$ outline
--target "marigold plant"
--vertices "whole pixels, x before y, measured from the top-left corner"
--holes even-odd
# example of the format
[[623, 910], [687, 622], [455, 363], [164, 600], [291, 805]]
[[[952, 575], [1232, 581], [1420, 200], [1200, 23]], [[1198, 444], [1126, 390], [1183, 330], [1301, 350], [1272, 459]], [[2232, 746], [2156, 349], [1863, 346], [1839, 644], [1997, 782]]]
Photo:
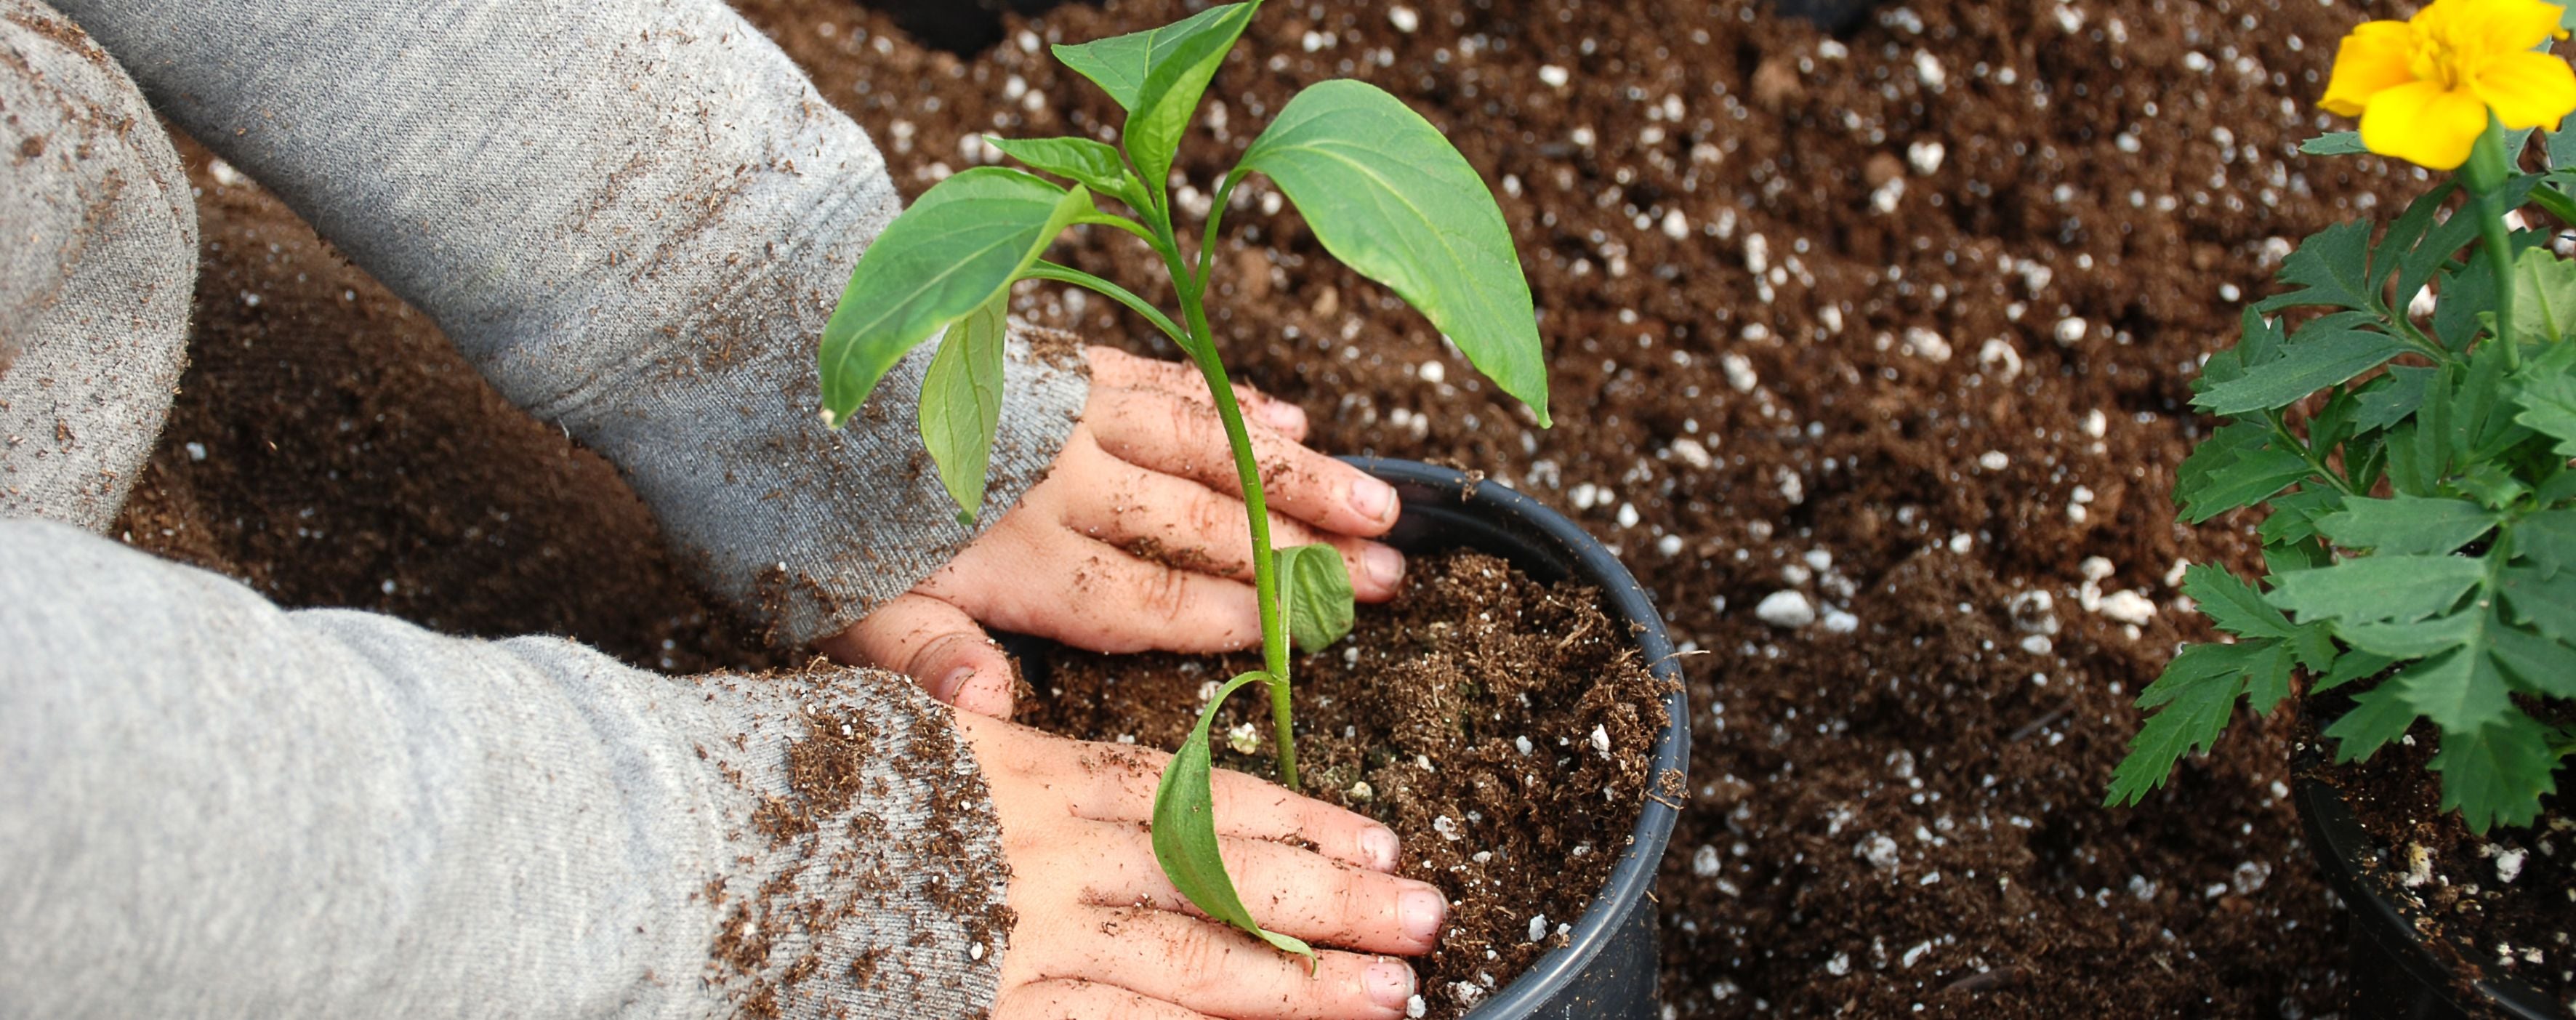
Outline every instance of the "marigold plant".
[[[2544, 46], [2567, 35], [2562, 7], [2529, 0], [2436, 0], [2408, 21], [2369, 21], [2343, 40], [2322, 107], [2360, 120], [2359, 130], [2309, 142], [2310, 154], [2379, 153], [2458, 174], [2419, 198], [2375, 237], [2371, 222], [2338, 223], [2304, 240], [2278, 274], [2289, 289], [2244, 311], [2239, 343], [2208, 360], [2192, 402], [2223, 422], [2178, 469], [2175, 495], [2190, 523], [2254, 505], [2270, 511], [2259, 529], [2267, 573], [2252, 583], [2217, 565], [2191, 567], [2183, 590], [2231, 641], [2185, 646], [2136, 703], [2152, 713], [2112, 778], [2109, 802], [2134, 802], [2164, 783], [2181, 756], [2209, 749], [2244, 698], [2260, 713], [2287, 700], [2302, 669], [2309, 695], [2343, 689], [2352, 706], [2324, 725], [2338, 761], [2361, 760], [2425, 722], [2435, 731], [2444, 810], [2458, 809], [2471, 830], [2531, 823], [2576, 743], [2567, 699], [2576, 698], [2576, 324], [2576, 264], [2552, 254], [2549, 230], [2518, 229], [2507, 213], [2528, 205], [2576, 227], [2576, 135], [2556, 130], [2576, 105], [2576, 72]], [[2519, 167], [2534, 128], [2547, 128], [2547, 171], [2527, 174]], [[2427, 288], [2439, 296], [2429, 317], [2409, 312]]]

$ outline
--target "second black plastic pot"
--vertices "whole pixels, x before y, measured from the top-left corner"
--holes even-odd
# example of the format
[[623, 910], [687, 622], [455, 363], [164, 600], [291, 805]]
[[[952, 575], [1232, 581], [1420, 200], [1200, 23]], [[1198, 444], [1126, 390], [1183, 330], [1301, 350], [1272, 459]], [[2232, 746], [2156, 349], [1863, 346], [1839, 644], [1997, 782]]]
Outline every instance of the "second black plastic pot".
[[1470, 1020], [1520, 1020], [1526, 1018], [1608, 1018], [1612, 1020], [1654, 1020], [1658, 1015], [1657, 915], [1649, 896], [1679, 808], [1652, 793], [1667, 788], [1664, 777], [1682, 777], [1689, 759], [1688, 708], [1675, 655], [1663, 621], [1646, 592], [1614, 555], [1570, 520], [1533, 499], [1500, 485], [1480, 482], [1454, 470], [1412, 461], [1354, 457], [1345, 459], [1395, 486], [1404, 504], [1401, 519], [1386, 541], [1408, 555], [1464, 548], [1500, 557], [1540, 582], [1570, 580], [1600, 589], [1605, 613], [1630, 624], [1643, 661], [1674, 689], [1665, 699], [1667, 722], [1656, 744], [1647, 799], [1607, 883], [1572, 928], [1569, 943], [1544, 955], [1530, 969], [1469, 1011]]

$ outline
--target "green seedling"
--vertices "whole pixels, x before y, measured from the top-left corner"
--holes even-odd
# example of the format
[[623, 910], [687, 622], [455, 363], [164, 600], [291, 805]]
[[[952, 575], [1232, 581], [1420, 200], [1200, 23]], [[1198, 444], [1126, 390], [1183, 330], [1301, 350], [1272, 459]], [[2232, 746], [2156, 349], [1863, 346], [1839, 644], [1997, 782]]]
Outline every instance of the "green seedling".
[[[1201, 910], [1291, 952], [1314, 955], [1300, 940], [1262, 930], [1245, 909], [1219, 858], [1209, 789], [1211, 721], [1228, 694], [1257, 681], [1267, 687], [1280, 782], [1298, 786], [1289, 686], [1291, 644], [1312, 652], [1340, 639], [1352, 627], [1352, 591], [1339, 552], [1323, 543], [1272, 550], [1259, 467], [1204, 310], [1220, 222], [1236, 187], [1252, 174], [1266, 175], [1299, 211], [1327, 252], [1411, 302], [1477, 367], [1548, 425], [1546, 378], [1530, 293], [1502, 214], [1478, 174], [1432, 124], [1389, 94], [1354, 79], [1321, 82], [1298, 93], [1217, 185], [1194, 259], [1185, 254], [1168, 192], [1178, 146], [1210, 81], [1260, 5], [1256, 1], [1218, 6], [1159, 29], [1052, 49], [1059, 60], [1106, 91], [1127, 111], [1119, 147], [1082, 137], [990, 141], [1008, 156], [1069, 186], [1017, 169], [979, 166], [942, 180], [895, 220], [866, 251], [825, 331], [820, 356], [825, 421], [845, 423], [892, 365], [925, 339], [941, 334], [919, 401], [920, 431], [964, 523], [973, 521], [985, 498], [987, 461], [999, 418], [1006, 308], [1013, 283], [1029, 278], [1087, 287], [1136, 312], [1176, 343], [1203, 374], [1229, 439], [1247, 510], [1262, 631], [1263, 668], [1234, 678], [1211, 701], [1161, 777], [1153, 817], [1153, 845], [1166, 875]], [[1078, 224], [1115, 228], [1139, 237], [1168, 268], [1181, 314], [1176, 320], [1126, 288], [1041, 257], [1059, 234]], [[1125, 207], [1127, 216], [1099, 208], [1104, 195]]]

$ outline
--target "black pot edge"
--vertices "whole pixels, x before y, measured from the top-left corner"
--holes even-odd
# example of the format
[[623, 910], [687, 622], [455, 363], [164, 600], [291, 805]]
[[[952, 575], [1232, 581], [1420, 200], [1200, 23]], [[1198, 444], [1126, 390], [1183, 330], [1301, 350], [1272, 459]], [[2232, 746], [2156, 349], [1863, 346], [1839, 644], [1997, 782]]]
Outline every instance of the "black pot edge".
[[[1652, 672], [1676, 685], [1665, 701], [1667, 724], [1658, 742], [1651, 776], [1659, 777], [1671, 771], [1687, 775], [1690, 742], [1686, 690], [1664, 622], [1648, 594], [1619, 560], [1575, 523], [1532, 498], [1507, 487], [1474, 479], [1457, 470], [1406, 460], [1355, 456], [1341, 458], [1400, 488], [1426, 489], [1446, 499], [1517, 518], [1560, 544], [1568, 554], [1601, 576], [1583, 580], [1598, 584], [1614, 611], [1645, 627], [1635, 636]], [[1638, 902], [1648, 897], [1680, 808], [1649, 795], [1606, 887], [1595, 896], [1569, 935], [1569, 944], [1546, 954], [1528, 970], [1468, 1012], [1469, 1020], [1498, 1020], [1535, 1015], [1555, 988], [1568, 984], [1598, 956]]]
[[[2408, 908], [2382, 893], [2361, 863], [2374, 852], [2374, 844], [2337, 787], [2313, 775], [2324, 759], [2314, 743], [2306, 743], [2295, 753], [2294, 799], [2320, 869], [2345, 904], [2354, 942], [2352, 964], [2357, 976], [2362, 965], [2360, 939], [2371, 939], [2381, 956], [2397, 962], [2415, 984], [2430, 990], [2438, 1002], [2461, 1016], [2473, 1015], [2459, 1002], [2454, 974], [2416, 937]], [[2472, 983], [2489, 1000], [2482, 1004], [2513, 1020], [2570, 1020], [2571, 1015], [2533, 987], [2511, 976], [2494, 976]], [[2371, 1016], [2369, 1004], [2357, 1004], [2362, 1015]]]

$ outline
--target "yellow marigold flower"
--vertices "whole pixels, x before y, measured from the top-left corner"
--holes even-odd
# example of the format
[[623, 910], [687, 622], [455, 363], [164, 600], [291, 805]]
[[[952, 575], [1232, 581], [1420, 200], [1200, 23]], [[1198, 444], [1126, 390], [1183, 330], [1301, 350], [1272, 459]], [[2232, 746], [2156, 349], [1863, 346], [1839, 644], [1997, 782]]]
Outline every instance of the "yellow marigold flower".
[[2367, 149], [2441, 171], [2459, 168], [2486, 127], [2489, 110], [2508, 129], [2554, 126], [2576, 108], [2576, 72], [2563, 60], [2533, 47], [2569, 35], [2560, 26], [2562, 6], [2533, 0], [2435, 0], [2407, 21], [2377, 20], [2361, 24], [2342, 40], [2321, 107], [2340, 116], [2359, 116], [2361, 140]]

